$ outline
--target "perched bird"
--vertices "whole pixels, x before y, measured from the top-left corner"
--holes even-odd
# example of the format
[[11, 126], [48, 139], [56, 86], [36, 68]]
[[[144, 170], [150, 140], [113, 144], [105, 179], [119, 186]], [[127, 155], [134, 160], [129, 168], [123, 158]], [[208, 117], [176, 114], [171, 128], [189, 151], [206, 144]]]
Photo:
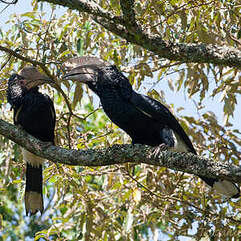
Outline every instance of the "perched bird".
[[[38, 86], [50, 79], [41, 73], [34, 67], [30, 67], [25, 67], [17, 74], [12, 74], [8, 81], [7, 98], [14, 112], [14, 124], [20, 126], [28, 133], [42, 141], [50, 142], [54, 144], [54, 135], [55, 121], [56, 121], [54, 105], [49, 96], [43, 94], [38, 91]], [[32, 215], [39, 211], [42, 213], [44, 208], [42, 190], [42, 166], [44, 159], [33, 154], [23, 148], [22, 149], [23, 159], [27, 162], [26, 173], [25, 202], [26, 215]]]
[[[111, 120], [113, 122], [127, 133], [131, 138], [133, 144], [144, 144], [152, 146], [159, 146], [164, 144], [174, 151], [181, 152], [190, 152], [196, 155], [197, 154], [189, 138], [177, 120], [166, 107], [156, 100], [144, 95], [136, 93], [133, 89], [129, 81], [116, 67], [105, 62], [98, 58], [85, 56], [86, 57], [73, 58], [63, 64], [64, 66], [71, 70], [64, 76], [64, 79], [76, 80], [87, 84], [90, 89], [96, 93], [99, 97], [104, 110], [107, 115]], [[209, 178], [202, 176], [198, 176], [210, 186], [214, 188], [218, 192], [228, 197], [237, 198], [240, 196], [240, 192], [239, 187], [229, 181], [213, 178]]]

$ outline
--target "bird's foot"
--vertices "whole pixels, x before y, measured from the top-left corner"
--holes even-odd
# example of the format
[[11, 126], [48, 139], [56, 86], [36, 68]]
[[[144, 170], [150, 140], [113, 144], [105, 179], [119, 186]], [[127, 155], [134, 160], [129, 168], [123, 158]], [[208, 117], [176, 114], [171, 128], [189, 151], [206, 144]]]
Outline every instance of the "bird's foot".
[[42, 151], [43, 149], [47, 149], [49, 147], [53, 145], [53, 143], [51, 142], [44, 142], [44, 144], [40, 145], [42, 146], [36, 145], [35, 146], [38, 151]]
[[44, 148], [47, 148], [53, 145], [53, 142], [45, 142], [44, 144]]
[[169, 149], [169, 146], [163, 143], [161, 144], [155, 148], [154, 153], [153, 151], [154, 158], [158, 158], [156, 157], [161, 153], [159, 152], [165, 151]]

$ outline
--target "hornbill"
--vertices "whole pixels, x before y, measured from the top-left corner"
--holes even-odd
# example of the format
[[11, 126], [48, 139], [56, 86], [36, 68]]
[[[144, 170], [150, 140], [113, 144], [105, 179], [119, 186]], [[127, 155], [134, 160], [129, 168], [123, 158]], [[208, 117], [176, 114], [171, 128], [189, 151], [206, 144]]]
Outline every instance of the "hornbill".
[[[36, 67], [28, 66], [22, 69], [18, 74], [12, 74], [8, 80], [7, 98], [14, 112], [13, 120], [15, 125], [21, 126], [26, 132], [39, 139], [42, 141], [50, 142], [54, 145], [54, 131], [56, 118], [54, 106], [49, 96], [43, 94], [38, 91], [38, 86], [44, 83], [48, 80], [50, 80], [47, 76], [40, 73]], [[44, 208], [42, 190], [42, 166], [44, 159], [33, 154], [23, 148], [22, 149], [23, 159], [27, 162], [26, 173], [25, 202], [26, 215], [32, 215], [40, 211], [42, 215]]]
[[[183, 152], [190, 152], [196, 155], [197, 154], [188, 136], [179, 123], [169, 110], [159, 102], [148, 96], [136, 93], [133, 89], [129, 81], [116, 67], [105, 62], [98, 58], [85, 56], [80, 58], [73, 58], [65, 62], [64, 66], [71, 70], [63, 77], [66, 79], [75, 80], [87, 84], [90, 89], [96, 93], [99, 97], [103, 108], [108, 117], [118, 126], [126, 132], [131, 138], [133, 144], [144, 144], [152, 146], [168, 146], [172, 151]], [[199, 177], [218, 192], [230, 198], [238, 198], [240, 195], [240, 189], [232, 182], [215, 178], [209, 178], [200, 175]]]

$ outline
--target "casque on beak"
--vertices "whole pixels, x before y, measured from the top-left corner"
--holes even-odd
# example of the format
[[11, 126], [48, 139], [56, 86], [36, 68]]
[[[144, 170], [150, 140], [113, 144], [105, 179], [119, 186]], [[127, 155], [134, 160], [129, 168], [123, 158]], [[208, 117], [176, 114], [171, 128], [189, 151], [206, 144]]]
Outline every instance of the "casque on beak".
[[63, 67], [67, 69], [68, 73], [62, 77], [65, 80], [71, 79], [69, 80], [75, 80], [79, 81], [83, 83], [87, 83], [91, 81], [95, 80], [97, 73], [99, 68], [110, 65], [106, 62], [96, 57], [88, 56], [84, 56], [82, 57], [77, 57], [71, 58], [63, 63]]
[[21, 76], [21, 77], [24, 82], [25, 86], [28, 89], [32, 89], [30, 88], [36, 87], [50, 81], [53, 81], [46, 75], [42, 74], [38, 71], [36, 67], [32, 66], [28, 66], [26, 67], [25, 67], [19, 71], [18, 75]]
[[93, 66], [88, 65], [84, 66], [81, 66], [74, 68], [65, 75], [63, 77], [64, 80], [68, 80], [68, 79], [82, 82], [83, 83], [88, 83], [89, 81], [93, 81], [94, 77], [95, 79], [97, 69], [96, 66]]

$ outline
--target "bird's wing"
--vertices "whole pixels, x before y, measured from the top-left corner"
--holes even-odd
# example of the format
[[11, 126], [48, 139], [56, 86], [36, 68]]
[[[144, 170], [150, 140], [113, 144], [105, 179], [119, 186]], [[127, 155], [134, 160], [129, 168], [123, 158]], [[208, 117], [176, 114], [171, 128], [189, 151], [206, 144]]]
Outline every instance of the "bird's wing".
[[55, 118], [56, 120], [55, 113], [53, 103], [49, 97], [41, 94], [27, 94], [24, 98], [18, 114], [16, 120], [16, 124], [20, 124], [28, 133], [39, 139], [43, 141], [49, 141], [54, 142], [54, 138]]
[[[54, 145], [54, 136], [55, 118], [56, 120], [55, 113], [53, 103], [49, 97], [40, 93], [35, 90], [30, 90], [21, 100], [21, 104], [18, 109], [14, 109], [15, 113], [15, 123], [21, 126], [27, 132], [33, 136], [43, 141], [52, 142]], [[27, 162], [26, 175], [25, 199], [25, 203], [26, 215], [32, 215], [39, 211], [43, 213], [44, 206], [42, 190], [42, 165], [45, 160], [41, 157], [37, 156], [23, 148], [22, 149], [23, 159]]]
[[132, 97], [130, 99], [131, 104], [132, 104], [140, 111], [144, 114], [157, 121], [161, 123], [171, 129], [179, 135], [190, 150], [192, 152], [196, 155], [196, 152], [189, 138], [185, 132], [182, 127], [176, 119], [168, 109], [168, 108], [163, 105], [159, 102], [147, 96], [139, 94], [133, 91]]

